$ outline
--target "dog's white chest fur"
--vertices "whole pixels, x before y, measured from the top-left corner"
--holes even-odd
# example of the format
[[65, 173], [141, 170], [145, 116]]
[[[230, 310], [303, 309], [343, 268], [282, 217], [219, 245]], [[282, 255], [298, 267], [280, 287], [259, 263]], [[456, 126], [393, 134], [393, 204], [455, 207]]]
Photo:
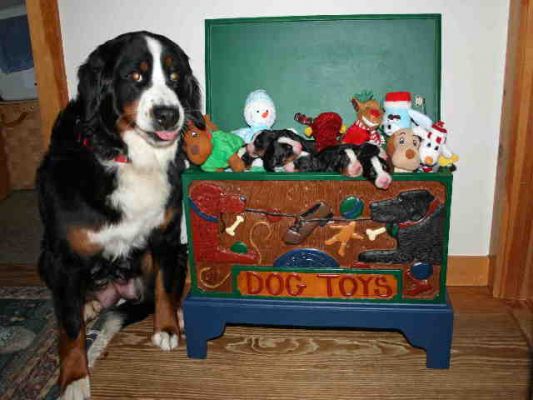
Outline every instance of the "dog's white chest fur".
[[103, 247], [103, 256], [109, 258], [116, 258], [127, 255], [132, 249], [143, 247], [152, 230], [163, 223], [167, 204], [171, 190], [167, 172], [169, 164], [174, 160], [177, 147], [177, 141], [169, 146], [159, 148], [151, 146], [142, 138], [134, 132], [126, 132], [123, 138], [128, 147], [130, 162], [126, 163], [110, 165], [110, 168], [117, 168], [117, 188], [110, 196], [108, 200], [113, 207], [121, 211], [123, 217], [118, 223], [106, 226], [91, 235], [91, 240]]

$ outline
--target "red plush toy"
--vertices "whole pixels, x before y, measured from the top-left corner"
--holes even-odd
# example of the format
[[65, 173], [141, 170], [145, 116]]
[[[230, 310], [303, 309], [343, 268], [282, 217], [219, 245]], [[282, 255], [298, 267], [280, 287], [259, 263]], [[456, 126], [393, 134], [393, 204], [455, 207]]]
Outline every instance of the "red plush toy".
[[370, 97], [370, 99], [365, 101], [361, 101], [355, 96], [351, 101], [357, 114], [357, 120], [348, 129], [342, 140], [343, 143], [347, 143], [359, 145], [368, 142], [380, 146], [385, 142], [377, 130], [383, 119], [383, 112], [379, 103]]
[[316, 150], [320, 151], [325, 148], [339, 144], [340, 136], [345, 132], [345, 127], [342, 123], [342, 119], [339, 114], [332, 112], [325, 112], [320, 114], [316, 117], [312, 118], [300, 113], [296, 113], [294, 117], [295, 120], [300, 123], [308, 126], [304, 132], [307, 136], [311, 136], [315, 139], [316, 145]]

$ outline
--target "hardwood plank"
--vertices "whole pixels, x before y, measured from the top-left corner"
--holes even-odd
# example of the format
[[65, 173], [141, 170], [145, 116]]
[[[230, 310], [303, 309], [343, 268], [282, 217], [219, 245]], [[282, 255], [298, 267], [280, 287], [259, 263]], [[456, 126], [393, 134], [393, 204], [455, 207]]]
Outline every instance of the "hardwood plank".
[[8, 264], [0, 264], [0, 287], [34, 286], [40, 286], [44, 285], [39, 276], [36, 265]]
[[98, 360], [92, 375], [92, 393], [94, 399], [168, 399], [172, 398], [189, 399], [410, 399], [524, 399], [528, 398], [529, 366], [529, 350], [526, 341], [515, 320], [504, 303], [490, 298], [486, 288], [450, 288], [451, 296], [456, 312], [451, 368], [447, 370], [435, 370], [425, 369], [425, 352], [411, 347], [400, 333], [348, 330], [319, 330], [228, 326], [225, 335], [209, 343], [208, 359], [202, 360], [187, 359], [183, 343], [177, 351], [168, 353], [157, 350], [150, 343], [151, 319], [127, 328], [115, 337], [102, 359]]

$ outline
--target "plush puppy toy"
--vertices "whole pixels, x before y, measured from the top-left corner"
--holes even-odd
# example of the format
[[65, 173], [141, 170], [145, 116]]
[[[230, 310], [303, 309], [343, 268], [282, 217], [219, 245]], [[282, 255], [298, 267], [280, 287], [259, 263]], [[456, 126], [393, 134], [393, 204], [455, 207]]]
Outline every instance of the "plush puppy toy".
[[414, 134], [413, 130], [408, 128], [404, 128], [393, 133], [387, 143], [386, 151], [394, 168], [394, 172], [412, 172], [418, 169], [420, 162], [419, 150], [421, 141], [420, 137]]
[[269, 171], [283, 170], [285, 165], [303, 154], [309, 154], [314, 153], [314, 145], [312, 141], [307, 141], [291, 130], [283, 129], [285, 130], [264, 130], [258, 133], [249, 144], [246, 145], [246, 151], [242, 156], [243, 161], [248, 168], [257, 159], [262, 159], [264, 170]]
[[302, 155], [292, 162], [287, 164], [284, 168], [289, 172], [336, 172], [349, 177], [355, 177], [362, 176], [373, 182], [378, 189], [387, 189], [392, 181], [392, 179], [389, 173], [390, 169], [386, 161], [380, 157], [380, 148], [370, 143], [365, 143], [360, 146], [349, 144], [345, 144], [329, 147], [316, 154]]

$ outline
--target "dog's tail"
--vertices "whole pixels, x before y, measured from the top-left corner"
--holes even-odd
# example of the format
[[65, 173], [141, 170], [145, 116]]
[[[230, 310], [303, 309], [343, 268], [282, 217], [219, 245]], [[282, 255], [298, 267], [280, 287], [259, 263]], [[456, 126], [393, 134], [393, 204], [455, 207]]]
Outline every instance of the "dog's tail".
[[93, 367], [96, 361], [102, 354], [112, 339], [120, 330], [129, 325], [140, 321], [146, 318], [149, 314], [153, 313], [154, 307], [153, 303], [140, 303], [136, 304], [129, 302], [125, 302], [111, 309], [107, 310], [95, 324], [92, 329], [99, 331], [95, 340], [89, 345], [88, 353], [88, 360], [89, 368]]

